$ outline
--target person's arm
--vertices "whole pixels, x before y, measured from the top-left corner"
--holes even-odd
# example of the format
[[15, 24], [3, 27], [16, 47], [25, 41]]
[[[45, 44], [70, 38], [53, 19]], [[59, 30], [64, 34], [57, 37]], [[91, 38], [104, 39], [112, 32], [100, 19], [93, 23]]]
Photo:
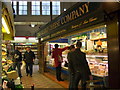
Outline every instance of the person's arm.
[[84, 54], [85, 63], [87, 72], [88, 72], [89, 78], [91, 80], [93, 80], [93, 77], [91, 73], [90, 69], [88, 65], [88, 63], [86, 59], [86, 54]]
[[23, 61], [26, 61], [26, 57], [24, 52]]
[[22, 60], [22, 54], [21, 52], [19, 56], [20, 60], [21, 62]]
[[35, 55], [33, 51], [33, 59], [35, 59]]
[[54, 49], [52, 52], [52, 58], [55, 58]]
[[86, 54], [84, 54], [85, 66], [87, 71], [90, 76], [91, 74], [90, 67], [89, 69], [88, 63], [86, 59]]
[[70, 56], [72, 56], [69, 52], [67, 56], [68, 62], [68, 67], [71, 73], [74, 73], [73, 65], [72, 61], [72, 57]]
[[62, 52], [68, 49], [68, 45], [67, 47], [61, 48]]

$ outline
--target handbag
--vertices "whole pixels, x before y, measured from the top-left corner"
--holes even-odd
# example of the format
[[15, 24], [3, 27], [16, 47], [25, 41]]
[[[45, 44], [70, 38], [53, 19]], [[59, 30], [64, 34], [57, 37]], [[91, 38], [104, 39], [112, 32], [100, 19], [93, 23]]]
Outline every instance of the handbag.
[[63, 57], [59, 55], [58, 56], [58, 62], [62, 62], [63, 61]]

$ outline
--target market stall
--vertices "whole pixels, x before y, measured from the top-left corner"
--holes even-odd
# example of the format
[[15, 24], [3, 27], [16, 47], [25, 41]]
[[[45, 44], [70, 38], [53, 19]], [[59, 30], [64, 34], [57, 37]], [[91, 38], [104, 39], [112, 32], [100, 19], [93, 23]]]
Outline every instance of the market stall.
[[[118, 83], [119, 83], [120, 80], [116, 80], [119, 79], [118, 74], [114, 75], [115, 70], [117, 72], [119, 71], [117, 67], [115, 68], [113, 64], [111, 63], [117, 64], [118, 66], [119, 60], [119, 54], [118, 56], [119, 51], [117, 48], [115, 49], [114, 47], [118, 47], [119, 49], [118, 41], [119, 43], [119, 37], [117, 33], [119, 30], [119, 25], [116, 23], [119, 22], [119, 18], [118, 17], [119, 13], [118, 13], [120, 8], [117, 6], [119, 6], [118, 3], [111, 3], [113, 4], [107, 3], [88, 2], [84, 2], [82, 3], [77, 3], [70, 8], [59, 16], [47, 24], [43, 27], [37, 32], [37, 36], [39, 39], [39, 46], [40, 51], [39, 55], [41, 62], [40, 60], [40, 65], [44, 66], [39, 70], [43, 70], [42, 71], [43, 74], [44, 70], [47, 66], [46, 67], [45, 61], [46, 63], [46, 56], [47, 58], [48, 54], [43, 54], [49, 51], [49, 49], [47, 50], [45, 49], [46, 45], [49, 46], [49, 45], [45, 44], [50, 42], [48, 41], [52, 41], [57, 40], [63, 38], [67, 38], [69, 42], [68, 43], [69, 45], [74, 44], [77, 40], [81, 40], [83, 45], [82, 50], [88, 55], [86, 56], [89, 63], [90, 68], [93, 75], [99, 77], [97, 78], [102, 78], [107, 76], [109, 77], [109, 81], [110, 87], [119, 87]], [[52, 70], [56, 70], [55, 69], [52, 65], [51, 67], [49, 66], [48, 68]], [[113, 14], [116, 17], [112, 19], [110, 19]], [[51, 63], [52, 61], [53, 60], [49, 57], [48, 57]], [[112, 55], [117, 55], [117, 57], [112, 57]], [[111, 78], [114, 78], [114, 83], [113, 82]], [[64, 71], [67, 71], [67, 68], [65, 68]], [[112, 45], [111, 43], [114, 43], [112, 47]], [[114, 84], [116, 83], [117, 81], [117, 85]], [[64, 72], [67, 74], [69, 73]], [[109, 6], [113, 5], [112, 6], [112, 7]], [[114, 28], [114, 33], [113, 31]], [[52, 72], [51, 70], [50, 73]], [[117, 78], [114, 77], [116, 76]]]

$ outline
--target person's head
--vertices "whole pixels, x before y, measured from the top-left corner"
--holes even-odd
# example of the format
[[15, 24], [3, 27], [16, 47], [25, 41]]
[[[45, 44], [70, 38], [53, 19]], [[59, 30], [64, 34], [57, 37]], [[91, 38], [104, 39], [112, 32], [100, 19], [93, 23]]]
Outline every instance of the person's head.
[[81, 48], [82, 46], [82, 42], [78, 41], [76, 44], [77, 49], [78, 48]]
[[60, 46], [57, 44], [54, 45], [56, 49], [57, 48]]
[[70, 51], [74, 51], [75, 50], [75, 46], [73, 45], [70, 46]]
[[26, 51], [30, 51], [32, 49], [30, 47], [26, 47]]

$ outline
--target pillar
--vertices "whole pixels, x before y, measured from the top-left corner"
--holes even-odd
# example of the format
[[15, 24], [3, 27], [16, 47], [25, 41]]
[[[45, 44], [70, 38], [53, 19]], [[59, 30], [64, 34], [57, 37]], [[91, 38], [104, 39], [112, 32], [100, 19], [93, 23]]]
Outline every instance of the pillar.
[[2, 62], [1, 64], [2, 58], [2, 2], [0, 0], [0, 21], [1, 19], [0, 24], [0, 90], [1, 90], [2, 80], [1, 76], [2, 76], [1, 72], [2, 74]]
[[120, 88], [120, 42], [119, 44], [120, 40], [120, 9], [119, 11], [113, 12], [112, 13], [107, 15], [106, 22], [107, 27], [108, 41], [108, 61], [109, 59], [108, 64], [108, 71], [109, 69], [108, 73], [109, 75], [108, 80], [109, 84], [109, 88], [116, 89]]
[[39, 72], [43, 74], [44, 72], [44, 68], [45, 70], [44, 65], [45, 65], [44, 58], [44, 44], [39, 37], [38, 49], [38, 53], [39, 65]]

